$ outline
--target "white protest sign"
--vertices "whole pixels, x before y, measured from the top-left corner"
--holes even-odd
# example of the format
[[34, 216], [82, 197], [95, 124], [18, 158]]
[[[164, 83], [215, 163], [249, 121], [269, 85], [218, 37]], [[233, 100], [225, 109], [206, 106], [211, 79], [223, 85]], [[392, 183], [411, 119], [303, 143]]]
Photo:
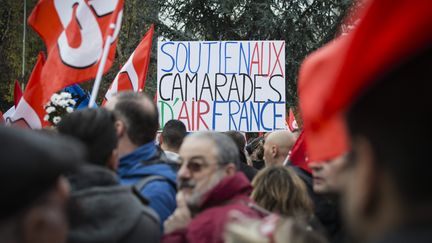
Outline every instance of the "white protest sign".
[[190, 42], [158, 42], [157, 85], [157, 103], [160, 115], [160, 124], [162, 128], [166, 122], [172, 119], [178, 119], [184, 123], [188, 131], [210, 130], [221, 131], [235, 130], [249, 132], [269, 131], [282, 129], [286, 129], [285, 124], [285, 41], [192, 41]]

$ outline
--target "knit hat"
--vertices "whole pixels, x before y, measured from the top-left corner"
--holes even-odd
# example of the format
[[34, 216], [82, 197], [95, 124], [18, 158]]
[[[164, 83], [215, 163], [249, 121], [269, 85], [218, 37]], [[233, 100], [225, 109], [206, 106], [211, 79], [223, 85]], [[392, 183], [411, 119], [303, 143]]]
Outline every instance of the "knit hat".
[[30, 206], [38, 199], [55, 187], [59, 177], [75, 171], [77, 167], [83, 160], [83, 154], [81, 146], [70, 140], [56, 136], [54, 137], [28, 130], [19, 130], [12, 128], [0, 127], [0, 186], [0, 192], [2, 199], [0, 202], [0, 220], [13, 216], [17, 213]]

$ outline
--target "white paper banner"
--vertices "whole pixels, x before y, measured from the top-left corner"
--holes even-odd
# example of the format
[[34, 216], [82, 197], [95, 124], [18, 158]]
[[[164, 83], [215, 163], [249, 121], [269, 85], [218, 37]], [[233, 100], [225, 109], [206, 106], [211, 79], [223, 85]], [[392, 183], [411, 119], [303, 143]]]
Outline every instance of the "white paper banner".
[[184, 123], [188, 131], [210, 130], [221, 131], [235, 130], [247, 132], [270, 131], [274, 130], [285, 129], [285, 41], [202, 41], [198, 42], [158, 42], [158, 60], [157, 103], [160, 114], [160, 124], [162, 129], [166, 122], [172, 119], [178, 119]]

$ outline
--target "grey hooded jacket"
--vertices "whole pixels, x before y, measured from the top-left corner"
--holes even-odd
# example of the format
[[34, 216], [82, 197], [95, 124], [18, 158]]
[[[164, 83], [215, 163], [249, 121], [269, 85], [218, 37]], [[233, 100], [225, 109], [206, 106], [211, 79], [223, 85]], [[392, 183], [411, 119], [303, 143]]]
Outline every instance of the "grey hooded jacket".
[[131, 187], [123, 186], [118, 185], [118, 181], [115, 175], [106, 169], [95, 166], [86, 166], [81, 172], [69, 177], [72, 189], [69, 214], [70, 222], [70, 226], [68, 238], [68, 243], [120, 243], [153, 242], [160, 242], [161, 234], [159, 226], [159, 219], [156, 213], [149, 207], [142, 203], [146, 200], [142, 200], [132, 191]]

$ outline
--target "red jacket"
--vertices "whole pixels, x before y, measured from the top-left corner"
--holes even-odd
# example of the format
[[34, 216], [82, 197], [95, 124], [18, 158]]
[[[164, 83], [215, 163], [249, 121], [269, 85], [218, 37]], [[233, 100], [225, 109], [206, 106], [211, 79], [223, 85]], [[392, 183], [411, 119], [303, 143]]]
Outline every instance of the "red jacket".
[[223, 235], [226, 224], [229, 218], [229, 212], [233, 210], [237, 210], [245, 215], [254, 218], [262, 217], [259, 212], [247, 205], [252, 202], [249, 198], [252, 188], [248, 180], [243, 173], [237, 171], [236, 175], [225, 178], [214, 188], [205, 195], [201, 208], [201, 212], [194, 217], [186, 229], [178, 230], [164, 236], [163, 238], [163, 242], [176, 242], [205, 243], [218, 243], [223, 242]]

